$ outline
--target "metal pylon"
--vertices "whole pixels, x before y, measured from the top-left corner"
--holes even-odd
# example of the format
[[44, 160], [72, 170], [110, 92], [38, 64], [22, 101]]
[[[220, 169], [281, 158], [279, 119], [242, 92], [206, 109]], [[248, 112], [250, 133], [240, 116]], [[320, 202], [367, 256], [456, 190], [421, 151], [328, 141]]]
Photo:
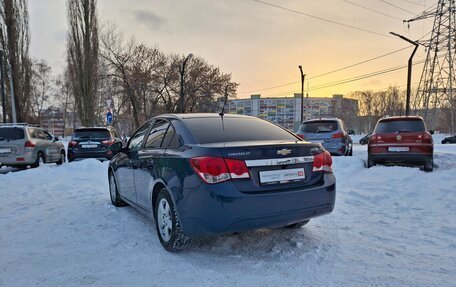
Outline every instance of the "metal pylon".
[[438, 113], [442, 108], [450, 110], [450, 127], [452, 134], [455, 130], [456, 90], [456, 74], [454, 69], [456, 57], [456, 23], [455, 19], [456, 9], [455, 0], [440, 0], [420, 15], [412, 19], [406, 20], [404, 22], [411, 22], [424, 19], [433, 18], [433, 27], [430, 40], [418, 41], [427, 48], [427, 54], [425, 63], [416, 95], [413, 107], [416, 113], [421, 114], [425, 119], [431, 128], [439, 128], [438, 123]]

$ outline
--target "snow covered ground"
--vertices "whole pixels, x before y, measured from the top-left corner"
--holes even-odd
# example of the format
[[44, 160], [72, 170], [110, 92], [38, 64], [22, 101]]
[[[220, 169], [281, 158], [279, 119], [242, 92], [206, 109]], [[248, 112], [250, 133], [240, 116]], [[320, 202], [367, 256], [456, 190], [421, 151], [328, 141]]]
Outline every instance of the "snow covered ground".
[[270, 229], [215, 237], [196, 242], [192, 248], [176, 254], [165, 252], [159, 242], [152, 222], [129, 207], [116, 208], [110, 204], [106, 174], [108, 163], [90, 160], [57, 166], [53, 164], [34, 169], [0, 175], [0, 286], [456, 286], [456, 145], [436, 145], [435, 163], [439, 166], [431, 173], [425, 173], [417, 168], [379, 166], [369, 169], [364, 168], [363, 160], [367, 157], [366, 146], [355, 145], [355, 157], [334, 157], [334, 169], [338, 180], [336, 208], [332, 214], [314, 219], [306, 226], [297, 230]]

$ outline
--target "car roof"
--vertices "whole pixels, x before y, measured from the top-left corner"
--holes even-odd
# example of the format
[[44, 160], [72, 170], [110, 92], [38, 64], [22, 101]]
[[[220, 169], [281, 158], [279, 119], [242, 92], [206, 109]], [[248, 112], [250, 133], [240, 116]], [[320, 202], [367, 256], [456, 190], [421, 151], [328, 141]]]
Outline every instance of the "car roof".
[[316, 118], [314, 119], [310, 119], [302, 121], [305, 123], [306, 122], [311, 122], [326, 121], [340, 121], [340, 119], [338, 118]]
[[105, 127], [78, 127], [80, 128], [76, 128], [75, 131], [78, 130], [87, 130], [91, 129], [90, 130], [96, 129], [105, 130], [109, 130], [113, 128]]
[[[221, 116], [217, 113], [191, 113], [179, 114], [175, 113], [177, 114], [163, 114], [156, 117], [170, 118], [183, 119], [206, 118], [220, 118]], [[227, 114], [229, 113], [223, 115], [224, 118], [254, 118], [256, 117], [242, 115], [234, 114]]]
[[394, 116], [390, 117], [386, 117], [379, 120], [380, 121], [384, 122], [385, 121], [393, 121], [410, 120], [419, 120], [423, 121], [423, 118], [419, 116]]

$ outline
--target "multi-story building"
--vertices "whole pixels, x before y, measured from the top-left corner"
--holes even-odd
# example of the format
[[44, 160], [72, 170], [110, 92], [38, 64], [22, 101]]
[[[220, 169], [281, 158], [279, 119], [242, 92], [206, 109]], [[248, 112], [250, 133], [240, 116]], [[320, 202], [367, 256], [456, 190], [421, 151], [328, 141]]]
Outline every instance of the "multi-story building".
[[[294, 94], [294, 97], [261, 98], [261, 95], [251, 95], [251, 99], [238, 99], [228, 101], [227, 106], [229, 113], [254, 116], [271, 121], [291, 130], [296, 130], [300, 124], [301, 114], [301, 94]], [[306, 119], [322, 117], [337, 117], [344, 119], [345, 115], [350, 116], [357, 116], [358, 112], [358, 100], [344, 98], [342, 95], [333, 95], [333, 98], [315, 97], [304, 97], [303, 108], [303, 118]]]
[[47, 109], [42, 111], [40, 117], [40, 123], [41, 127], [47, 130], [56, 136], [64, 136], [64, 133], [65, 125], [63, 112], [59, 109], [51, 107]]

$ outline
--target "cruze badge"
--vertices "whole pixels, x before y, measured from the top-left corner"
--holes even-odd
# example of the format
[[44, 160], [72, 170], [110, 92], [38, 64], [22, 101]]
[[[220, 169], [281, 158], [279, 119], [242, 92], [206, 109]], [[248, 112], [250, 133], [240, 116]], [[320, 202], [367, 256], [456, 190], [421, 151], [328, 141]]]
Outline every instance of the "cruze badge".
[[278, 149], [277, 154], [284, 156], [287, 155], [291, 153], [291, 150], [285, 148], [283, 149], [279, 150]]
[[401, 140], [401, 135], [397, 135], [397, 140]]

